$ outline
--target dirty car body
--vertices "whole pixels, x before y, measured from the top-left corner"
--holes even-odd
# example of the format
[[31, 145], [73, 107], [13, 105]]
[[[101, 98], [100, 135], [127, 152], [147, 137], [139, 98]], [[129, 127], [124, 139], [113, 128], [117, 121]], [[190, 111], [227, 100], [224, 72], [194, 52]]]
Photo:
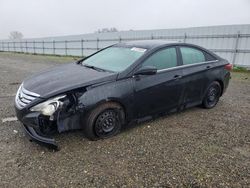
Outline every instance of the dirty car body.
[[[103, 138], [111, 136], [118, 131], [109, 132], [119, 123], [125, 125], [133, 120], [141, 120], [158, 114], [179, 111], [189, 107], [204, 104], [207, 108], [213, 107], [218, 101], [217, 99], [224, 93], [228, 85], [230, 76], [230, 67], [228, 70], [228, 62], [215, 54], [201, 47], [195, 45], [175, 42], [157, 41], [133, 41], [135, 42], [120, 43], [104, 49], [86, 58], [73, 63], [58, 66], [46, 71], [43, 71], [25, 80], [19, 88], [15, 100], [15, 106], [17, 117], [22, 123], [27, 134], [33, 139], [40, 143], [44, 143], [53, 147], [57, 147], [55, 140], [50, 137], [51, 133], [56, 132], [61, 132], [78, 129], [82, 129], [90, 134], [86, 137], [94, 138], [101, 137], [105, 134]], [[112, 111], [117, 105], [124, 112], [123, 115]], [[113, 107], [99, 107], [110, 102], [112, 102]], [[90, 114], [98, 108], [97, 115]], [[210, 89], [212, 83], [215, 88]], [[90, 121], [94, 125], [88, 126]], [[106, 110], [105, 114], [100, 113]], [[210, 106], [206, 106], [210, 101]]]

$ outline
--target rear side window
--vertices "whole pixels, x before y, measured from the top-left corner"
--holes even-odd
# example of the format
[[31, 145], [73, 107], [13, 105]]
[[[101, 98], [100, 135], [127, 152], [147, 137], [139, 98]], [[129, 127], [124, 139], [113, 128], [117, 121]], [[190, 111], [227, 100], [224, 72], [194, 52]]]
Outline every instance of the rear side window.
[[212, 61], [216, 60], [216, 58], [210, 54], [206, 52], [204, 52], [206, 59], [206, 61]]
[[204, 53], [201, 51], [197, 49], [188, 47], [180, 47], [180, 49], [182, 56], [183, 63], [184, 65], [198, 63], [206, 61], [205, 58]]
[[175, 47], [171, 47], [173, 48], [169, 48], [162, 50], [161, 50], [155, 53], [147, 59], [144, 61], [143, 66], [153, 66], [157, 68], [157, 70], [159, 70], [173, 67], [177, 66], [177, 56]]

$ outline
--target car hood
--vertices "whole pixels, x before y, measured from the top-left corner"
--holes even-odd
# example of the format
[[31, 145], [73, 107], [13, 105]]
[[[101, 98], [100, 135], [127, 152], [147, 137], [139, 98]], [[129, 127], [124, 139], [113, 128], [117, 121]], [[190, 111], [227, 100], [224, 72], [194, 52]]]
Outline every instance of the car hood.
[[116, 79], [117, 73], [98, 71], [84, 66], [80, 64], [74, 63], [64, 65], [55, 67], [51, 69], [41, 72], [30, 77], [23, 82], [23, 87], [27, 90], [39, 94], [41, 98], [46, 98], [50, 96], [56, 95], [70, 90], [87, 86], [103, 82], [111, 81]]

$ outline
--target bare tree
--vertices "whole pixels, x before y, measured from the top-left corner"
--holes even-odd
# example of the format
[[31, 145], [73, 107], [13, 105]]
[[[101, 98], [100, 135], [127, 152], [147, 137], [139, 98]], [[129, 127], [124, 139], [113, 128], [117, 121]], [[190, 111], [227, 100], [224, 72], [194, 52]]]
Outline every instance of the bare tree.
[[19, 40], [23, 38], [23, 34], [21, 32], [17, 31], [12, 31], [11, 33], [10, 31], [9, 39], [14, 40]]

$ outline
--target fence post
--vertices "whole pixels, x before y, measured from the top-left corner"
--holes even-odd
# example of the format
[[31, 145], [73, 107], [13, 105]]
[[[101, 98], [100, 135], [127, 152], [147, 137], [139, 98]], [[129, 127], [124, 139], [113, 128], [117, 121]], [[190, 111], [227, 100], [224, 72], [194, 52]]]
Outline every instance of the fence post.
[[183, 42], [186, 43], [187, 35], [188, 34], [184, 33], [184, 38]]
[[22, 41], [20, 41], [20, 50], [23, 54], [23, 50]]
[[36, 54], [35, 45], [35, 41], [33, 41], [33, 50], [34, 54]]
[[81, 55], [83, 58], [83, 39], [81, 39]]
[[8, 53], [10, 50], [9, 42], [7, 42]]
[[97, 40], [97, 52], [99, 49], [99, 38], [97, 38], [96, 42]]
[[238, 51], [238, 46], [240, 35], [240, 31], [238, 31], [236, 35], [235, 43], [234, 50], [233, 58], [232, 63], [234, 66], [236, 59], [236, 58]]
[[154, 40], [154, 37], [152, 32], [151, 36], [151, 40]]
[[25, 42], [26, 53], [28, 53], [28, 51], [27, 40]]
[[42, 41], [42, 44], [43, 56], [45, 53], [44, 41]]
[[5, 50], [4, 46], [5, 48], [4, 43], [4, 42], [2, 42], [2, 47], [3, 51]]
[[67, 40], [65, 40], [65, 54], [67, 57]]
[[55, 41], [53, 39], [53, 53], [55, 56]]
[[14, 40], [13, 44], [14, 52], [16, 52], [16, 42]]

